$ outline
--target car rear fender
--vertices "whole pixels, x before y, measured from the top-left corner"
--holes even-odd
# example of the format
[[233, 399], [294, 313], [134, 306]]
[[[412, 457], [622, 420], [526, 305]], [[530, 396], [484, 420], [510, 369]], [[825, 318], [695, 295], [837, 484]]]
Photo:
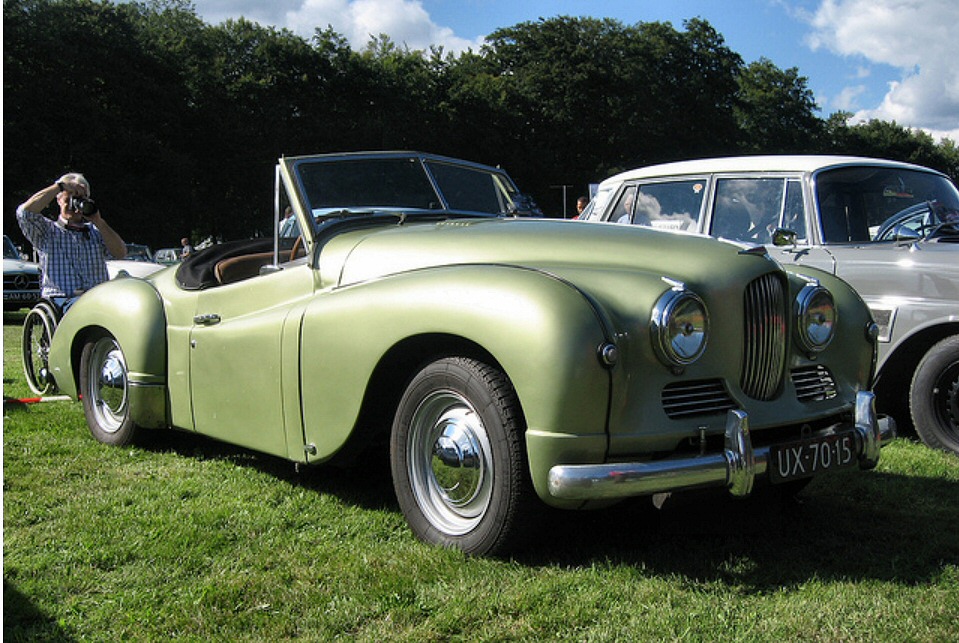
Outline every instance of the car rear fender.
[[[55, 332], [50, 354], [50, 365], [59, 390], [67, 395], [77, 399], [79, 378], [80, 360], [84, 344], [97, 333], [108, 333], [116, 339], [123, 353], [131, 386], [143, 388], [166, 387], [166, 357], [165, 318], [162, 302], [152, 284], [139, 278], [119, 277], [96, 287], [79, 298], [60, 321]], [[148, 418], [137, 415], [142, 411], [131, 403], [131, 411], [134, 421], [144, 426], [157, 426], [163, 423], [156, 418], [152, 410]]]

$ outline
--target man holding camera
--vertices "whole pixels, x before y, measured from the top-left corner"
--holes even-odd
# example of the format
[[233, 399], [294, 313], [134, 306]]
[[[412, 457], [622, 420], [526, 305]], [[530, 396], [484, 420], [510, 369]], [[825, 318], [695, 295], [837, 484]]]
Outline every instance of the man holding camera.
[[[90, 196], [90, 184], [81, 174], [68, 173], [53, 184], [39, 191], [17, 208], [17, 220], [24, 234], [38, 252], [42, 278], [41, 295], [54, 301], [63, 312], [85, 291], [109, 279], [106, 264], [107, 258], [122, 259], [126, 257], [126, 246], [121, 237], [106, 223]], [[41, 213], [55, 198], [59, 206], [59, 216], [54, 222]]]

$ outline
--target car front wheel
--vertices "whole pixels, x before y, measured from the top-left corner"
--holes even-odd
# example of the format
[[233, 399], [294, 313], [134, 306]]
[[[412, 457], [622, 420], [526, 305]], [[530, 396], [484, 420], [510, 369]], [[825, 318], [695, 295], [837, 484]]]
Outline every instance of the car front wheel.
[[959, 454], [959, 336], [951, 336], [933, 346], [921, 360], [913, 378], [910, 394], [910, 403], [913, 421], [918, 435], [926, 445]]
[[393, 425], [391, 441], [391, 464], [394, 487], [401, 510], [415, 535], [425, 542], [460, 549], [469, 554], [482, 555], [501, 553], [513, 548], [520, 540], [519, 516], [522, 505], [533, 501], [523, 446], [523, 420], [516, 395], [506, 376], [500, 370], [472, 359], [448, 358], [433, 362], [415, 376], [401, 399]]
[[131, 420], [130, 409], [128, 368], [121, 348], [113, 337], [108, 335], [99, 335], [86, 343], [81, 354], [80, 375], [80, 391], [87, 423], [92, 435], [100, 442], [116, 445], [130, 444], [138, 434], [138, 426]]

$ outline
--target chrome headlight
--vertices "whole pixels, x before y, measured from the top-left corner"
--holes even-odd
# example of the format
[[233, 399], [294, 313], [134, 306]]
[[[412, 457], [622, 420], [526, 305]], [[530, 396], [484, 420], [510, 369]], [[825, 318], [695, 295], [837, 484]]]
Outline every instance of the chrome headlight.
[[651, 320], [653, 345], [658, 357], [668, 366], [683, 366], [695, 362], [702, 354], [706, 345], [708, 333], [708, 315], [705, 305], [697, 295], [683, 288], [674, 288], [661, 296], [654, 307]]
[[837, 317], [837, 313], [831, 292], [817, 284], [807, 284], [799, 293], [796, 303], [797, 325], [800, 343], [806, 350], [817, 352], [824, 350], [833, 339]]

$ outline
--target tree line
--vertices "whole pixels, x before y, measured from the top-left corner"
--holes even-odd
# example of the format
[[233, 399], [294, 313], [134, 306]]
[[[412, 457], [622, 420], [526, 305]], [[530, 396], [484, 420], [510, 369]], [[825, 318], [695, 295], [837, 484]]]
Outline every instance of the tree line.
[[15, 205], [69, 169], [85, 172], [105, 215], [125, 239], [157, 247], [178, 245], [179, 237], [234, 239], [269, 233], [274, 165], [277, 157], [326, 152], [390, 149], [422, 150], [503, 166], [550, 216], [560, 216], [589, 185], [623, 169], [672, 160], [743, 153], [836, 153], [875, 156], [915, 162], [959, 177], [959, 152], [954, 141], [935, 142], [929, 135], [880, 120], [850, 127], [844, 112], [821, 118], [805, 77], [795, 68], [783, 70], [767, 59], [746, 63], [707, 21], [693, 17], [679, 29], [667, 22], [625, 24], [617, 20], [562, 16], [496, 29], [481, 49], [453, 55], [438, 48], [417, 52], [378, 35], [359, 52], [331, 28], [317, 28], [311, 38], [241, 19], [207, 25], [187, 0], [121, 3], [87, 0], [4, 0], [4, 231], [18, 239]]

